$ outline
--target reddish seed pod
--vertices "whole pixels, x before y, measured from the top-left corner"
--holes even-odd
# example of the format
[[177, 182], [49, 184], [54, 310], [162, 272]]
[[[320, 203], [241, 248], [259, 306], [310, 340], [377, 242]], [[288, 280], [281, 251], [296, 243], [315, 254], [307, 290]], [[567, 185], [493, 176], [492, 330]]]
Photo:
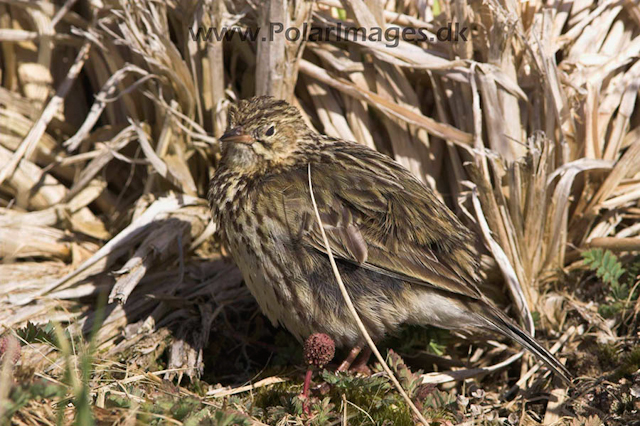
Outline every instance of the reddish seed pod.
[[304, 345], [304, 357], [306, 363], [321, 368], [332, 360], [335, 354], [335, 343], [331, 337], [323, 333], [315, 333], [308, 337]]

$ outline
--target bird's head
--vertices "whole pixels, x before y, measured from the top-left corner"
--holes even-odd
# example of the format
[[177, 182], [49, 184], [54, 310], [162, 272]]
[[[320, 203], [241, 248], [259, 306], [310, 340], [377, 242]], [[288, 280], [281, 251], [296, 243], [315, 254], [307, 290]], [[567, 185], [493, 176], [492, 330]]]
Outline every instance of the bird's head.
[[220, 140], [222, 144], [223, 162], [227, 167], [241, 171], [257, 171], [294, 163], [304, 144], [310, 142], [308, 135], [312, 132], [304, 121], [298, 109], [283, 100], [276, 99], [270, 96], [262, 96], [240, 101], [237, 106], [230, 107], [228, 128]]

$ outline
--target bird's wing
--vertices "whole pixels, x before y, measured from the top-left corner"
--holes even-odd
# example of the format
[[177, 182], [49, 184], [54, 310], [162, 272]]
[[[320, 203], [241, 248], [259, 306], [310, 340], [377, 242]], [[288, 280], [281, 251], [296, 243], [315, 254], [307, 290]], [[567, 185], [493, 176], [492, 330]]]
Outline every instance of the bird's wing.
[[[393, 277], [478, 299], [483, 298], [474, 283], [476, 279], [476, 265], [470, 233], [433, 193], [403, 168], [384, 155], [363, 147], [349, 146], [349, 150], [336, 150], [332, 159], [311, 163], [311, 177], [314, 195], [323, 225], [334, 256], [356, 263], [365, 268]], [[261, 202], [268, 204], [289, 228], [290, 237], [323, 252], [326, 250], [310, 197], [307, 166], [269, 177], [264, 183], [266, 187], [262, 193], [271, 194]]]

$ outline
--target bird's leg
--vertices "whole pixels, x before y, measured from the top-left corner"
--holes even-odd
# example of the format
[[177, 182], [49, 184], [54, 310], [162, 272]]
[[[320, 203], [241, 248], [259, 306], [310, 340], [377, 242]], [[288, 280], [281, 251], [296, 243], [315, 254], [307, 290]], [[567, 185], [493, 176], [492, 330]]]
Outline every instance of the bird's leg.
[[336, 370], [338, 372], [343, 372], [348, 370], [362, 349], [362, 345], [357, 345], [352, 348], [349, 354]]
[[351, 365], [350, 371], [366, 375], [370, 375], [371, 371], [367, 365], [370, 358], [372, 352], [370, 347], [366, 346], [362, 351], [356, 362]]

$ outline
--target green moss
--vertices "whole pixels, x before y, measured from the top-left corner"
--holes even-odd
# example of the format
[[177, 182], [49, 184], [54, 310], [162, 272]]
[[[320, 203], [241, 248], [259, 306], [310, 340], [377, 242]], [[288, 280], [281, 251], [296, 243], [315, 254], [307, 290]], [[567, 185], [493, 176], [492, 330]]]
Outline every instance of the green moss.
[[[373, 376], [365, 377], [342, 374], [336, 374], [325, 371], [322, 376], [326, 382], [332, 385], [330, 395], [334, 403], [339, 406], [343, 394], [349, 403], [348, 411], [353, 411], [355, 415], [350, 422], [354, 424], [367, 424], [373, 419], [377, 425], [387, 422], [400, 426], [414, 424], [412, 418], [410, 410], [402, 398], [395, 390], [387, 378], [383, 376]], [[354, 405], [358, 407], [363, 411], [358, 410]]]
[[618, 365], [619, 356], [618, 351], [616, 346], [612, 344], [600, 344], [598, 346], [597, 355], [601, 365], [605, 369], [609, 369], [613, 368]]
[[628, 352], [621, 356], [620, 365], [615, 374], [614, 377], [616, 381], [623, 377], [629, 378], [640, 369], [640, 346], [635, 346], [632, 350]]

